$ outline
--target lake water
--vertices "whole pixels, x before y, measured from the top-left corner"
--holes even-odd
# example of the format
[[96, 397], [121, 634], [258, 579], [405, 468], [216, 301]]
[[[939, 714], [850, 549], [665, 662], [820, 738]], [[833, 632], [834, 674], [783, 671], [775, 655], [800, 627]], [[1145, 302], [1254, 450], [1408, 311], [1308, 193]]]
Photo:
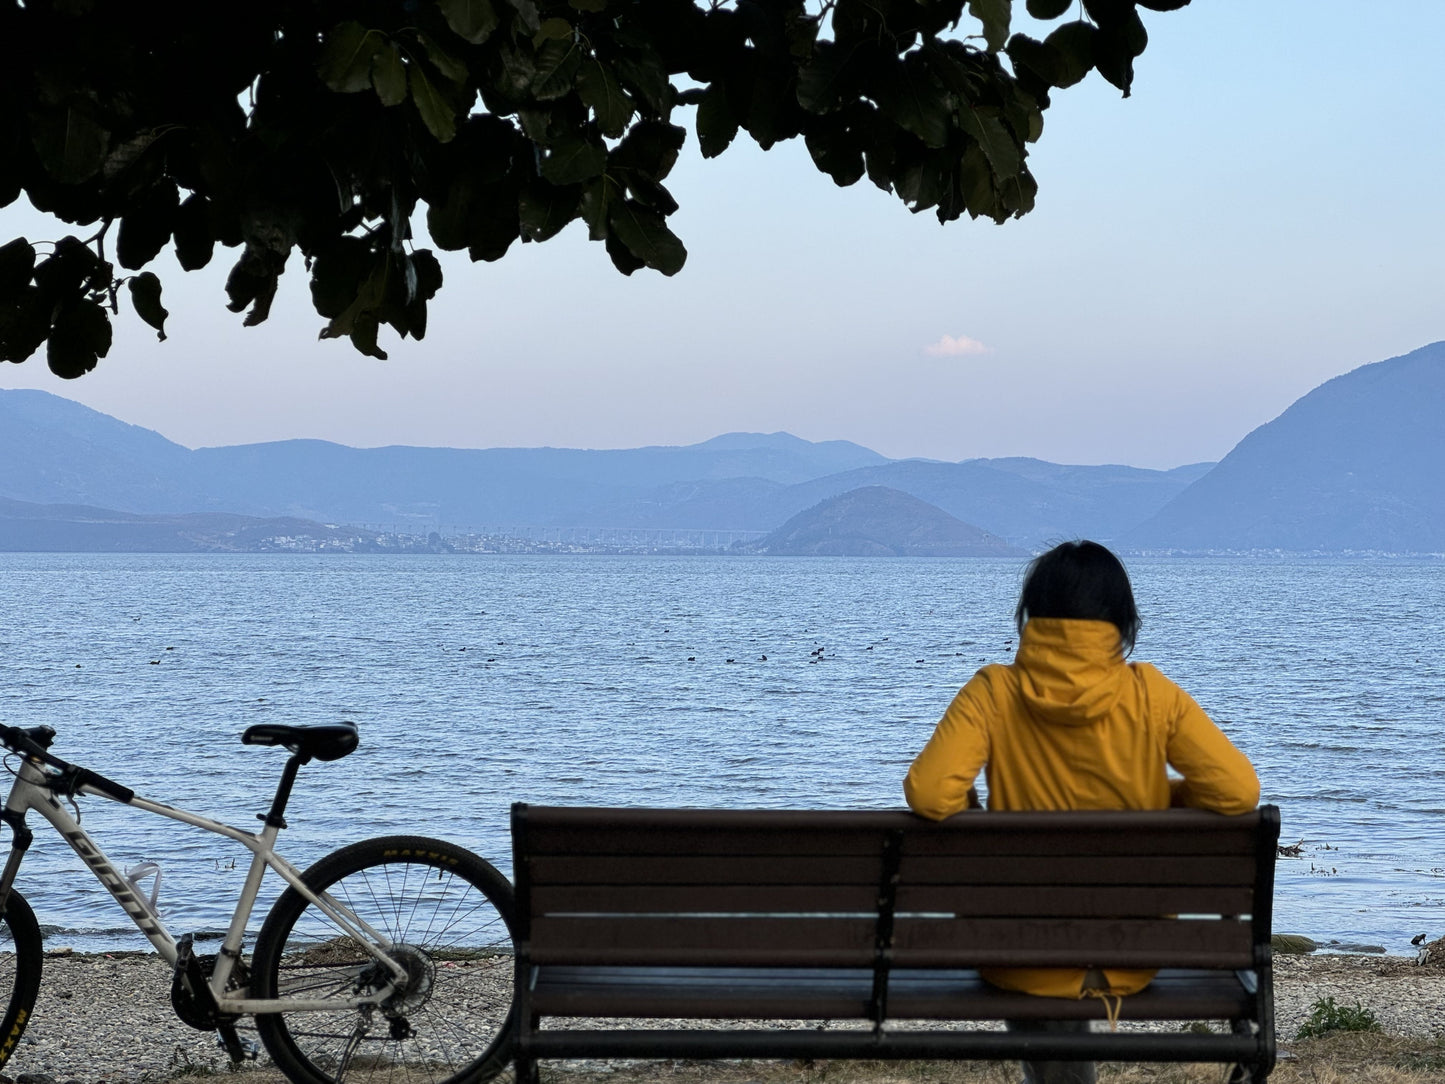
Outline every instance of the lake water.
[[[357, 721], [363, 745], [346, 760], [303, 768], [282, 850], [302, 866], [346, 841], [407, 831], [454, 839], [509, 870], [509, 803], [871, 808], [900, 807], [900, 779], [954, 692], [984, 662], [1009, 661], [1021, 562], [1000, 560], [254, 555], [218, 556], [1, 554], [0, 559], [0, 722], [57, 729], [55, 752], [157, 798], [243, 826], [267, 806], [285, 755], [237, 742], [251, 723]], [[1145, 623], [1136, 653], [1187, 687], [1258, 766], [1266, 799], [1283, 807], [1283, 842], [1305, 841], [1301, 858], [1279, 861], [1275, 929], [1409, 953], [1414, 934], [1445, 935], [1445, 564], [1423, 560], [1135, 559], [1129, 562]], [[173, 933], [223, 928], [242, 880], [245, 852], [221, 839], [97, 799], [83, 799], [84, 823], [117, 865], [162, 864], [161, 909]], [[46, 823], [33, 816], [36, 839], [18, 881], [55, 943], [90, 948], [143, 946], [123, 915]]]

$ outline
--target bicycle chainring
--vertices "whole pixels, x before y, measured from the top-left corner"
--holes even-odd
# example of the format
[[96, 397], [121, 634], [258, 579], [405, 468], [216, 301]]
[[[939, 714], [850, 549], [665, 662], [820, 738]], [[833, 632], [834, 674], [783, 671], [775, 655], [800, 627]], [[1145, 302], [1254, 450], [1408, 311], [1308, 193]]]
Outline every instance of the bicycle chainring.
[[[185, 982], [175, 981], [171, 988], [171, 1003], [178, 1018], [190, 1027], [204, 1031], [213, 1031], [220, 1024], [236, 1018], [218, 1013], [214, 1007], [214, 1000], [206, 992], [198, 997]], [[248, 985], [250, 980], [249, 969], [245, 961], [237, 959], [227, 984], [227, 991], [243, 988]], [[214, 973], [217, 957], [214, 953], [195, 957], [202, 976], [207, 982]]]

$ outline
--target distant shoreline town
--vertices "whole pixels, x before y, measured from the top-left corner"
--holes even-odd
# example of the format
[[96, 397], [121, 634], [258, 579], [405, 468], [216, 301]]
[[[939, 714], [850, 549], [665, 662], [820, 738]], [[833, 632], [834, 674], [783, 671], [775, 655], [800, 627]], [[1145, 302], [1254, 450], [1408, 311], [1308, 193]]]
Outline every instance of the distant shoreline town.
[[1068, 465], [1021, 457], [959, 461], [893, 460], [851, 441], [809, 441], [784, 433], [730, 433], [695, 445], [607, 450], [536, 448], [352, 448], [315, 440], [194, 449], [42, 391], [0, 391], [0, 551], [161, 552], [207, 551], [557, 553], [744, 553], [823, 556], [1020, 556], [1067, 538], [1091, 537], [1126, 553], [1189, 555], [1377, 555], [1445, 552], [1445, 341], [1352, 371], [1319, 386], [1239, 442], [1222, 461], [1155, 470], [1116, 465]]

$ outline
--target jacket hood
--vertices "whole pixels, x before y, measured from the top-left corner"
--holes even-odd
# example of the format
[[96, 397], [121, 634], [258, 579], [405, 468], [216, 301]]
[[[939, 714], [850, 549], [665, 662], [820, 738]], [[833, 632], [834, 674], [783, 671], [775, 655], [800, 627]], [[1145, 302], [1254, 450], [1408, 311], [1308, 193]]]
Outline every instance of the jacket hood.
[[1108, 715], [1116, 704], [1127, 673], [1118, 628], [1108, 621], [1049, 618], [1032, 618], [1024, 627], [1014, 665], [1019, 677], [1022, 696], [1032, 716], [1049, 724], [1072, 726], [1088, 725]]

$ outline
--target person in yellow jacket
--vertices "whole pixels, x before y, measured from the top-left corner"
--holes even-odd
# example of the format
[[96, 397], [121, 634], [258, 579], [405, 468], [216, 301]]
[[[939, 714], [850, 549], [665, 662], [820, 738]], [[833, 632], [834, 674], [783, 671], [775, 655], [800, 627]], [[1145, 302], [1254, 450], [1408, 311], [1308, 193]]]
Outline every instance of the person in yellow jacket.
[[[986, 772], [989, 810], [1041, 810], [1158, 809], [1184, 805], [1233, 815], [1250, 811], [1259, 801], [1259, 783], [1253, 767], [1187, 693], [1148, 663], [1128, 663], [1141, 624], [1127, 573], [1115, 554], [1094, 541], [1067, 542], [1036, 558], [1027, 569], [1015, 617], [1021, 640], [1013, 664], [984, 666], [958, 693], [906, 775], [903, 788], [910, 809], [937, 821], [966, 809], [979, 770]], [[994, 986], [1045, 996], [1126, 996], [1145, 987], [1153, 971], [1053, 969], [993, 969], [980, 972]], [[1025, 1063], [1026, 1082], [1093, 1081], [1090, 1063]]]

